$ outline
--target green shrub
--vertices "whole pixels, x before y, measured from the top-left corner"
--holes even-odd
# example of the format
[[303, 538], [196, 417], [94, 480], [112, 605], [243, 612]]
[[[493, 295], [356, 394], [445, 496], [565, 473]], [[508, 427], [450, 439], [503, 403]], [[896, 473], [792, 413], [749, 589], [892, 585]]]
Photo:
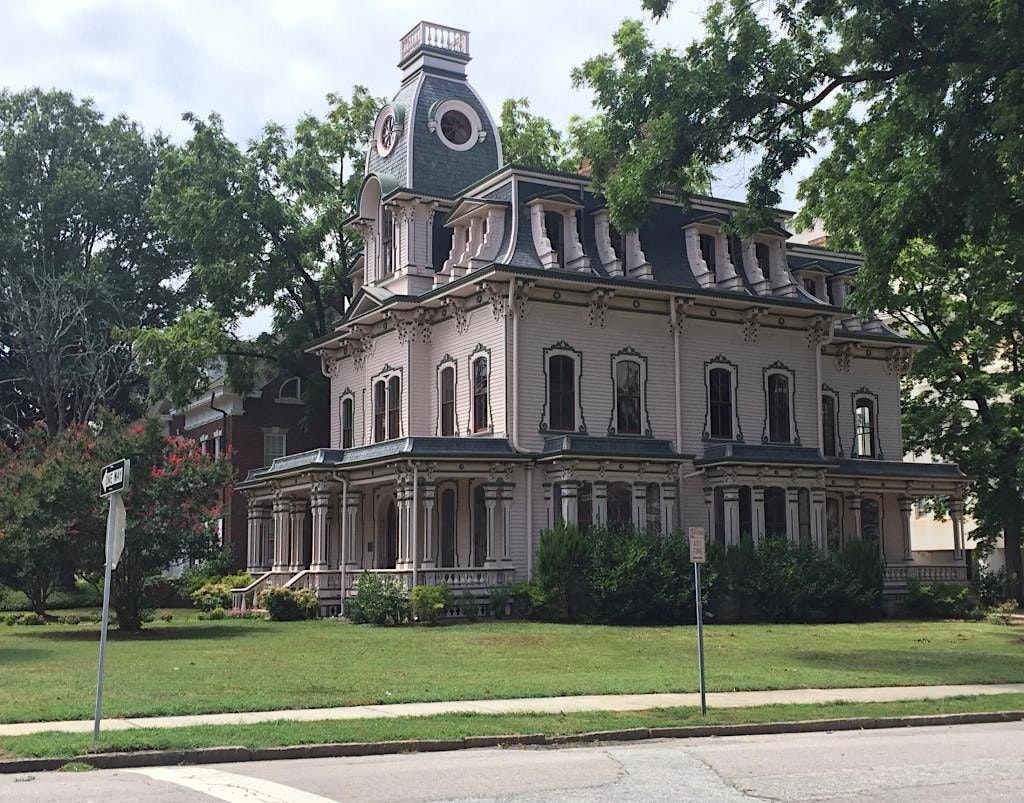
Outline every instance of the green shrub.
[[58, 623], [66, 625], [77, 625], [81, 622], [81, 618], [79, 616], [72, 614], [68, 614], [58, 618]]
[[1018, 603], [1014, 600], [1008, 600], [1001, 603], [987, 612], [986, 617], [991, 623], [1006, 625], [1010, 625], [1012, 620], [1011, 617], [1018, 611]]
[[293, 621], [316, 618], [319, 606], [319, 599], [315, 590], [303, 589], [297, 591], [281, 588], [265, 588], [258, 594], [258, 605], [265, 610], [272, 621]]
[[512, 587], [507, 585], [493, 588], [490, 592], [489, 601], [489, 609], [492, 616], [496, 619], [504, 619], [509, 612], [513, 595]]
[[1014, 600], [1015, 596], [1012, 585], [1003, 568], [993, 573], [980, 567], [977, 567], [972, 582], [972, 590], [982, 608], [994, 608], [1006, 601]]
[[7, 625], [35, 626], [44, 625], [48, 623], [47, 619], [42, 615], [32, 612], [25, 612], [23, 613], [13, 614], [7, 618]]
[[231, 586], [221, 582], [211, 582], [203, 585], [190, 595], [194, 605], [201, 610], [208, 612], [218, 607], [225, 608], [231, 607], [232, 599]]
[[414, 617], [419, 621], [434, 625], [451, 604], [451, 596], [447, 584], [439, 584], [437, 585], [418, 585], [413, 588], [410, 595], [411, 606]]
[[472, 623], [478, 621], [480, 604], [476, 596], [468, 590], [463, 592], [453, 601], [453, 605], [465, 620]]
[[966, 584], [958, 583], [924, 583], [910, 579], [904, 603], [904, 611], [908, 616], [922, 618], [965, 619], [975, 619], [981, 616], [978, 601]]
[[400, 625], [409, 618], [409, 607], [404, 590], [397, 580], [390, 575], [365, 572], [358, 579], [356, 593], [346, 604], [347, 617], [355, 624]]
[[226, 609], [222, 607], [217, 607], [207, 612], [207, 619], [215, 621], [224, 620], [228, 618], [228, 613]]
[[173, 614], [169, 613], [164, 613], [159, 616], [159, 618], [162, 622], [169, 623], [173, 620]]
[[543, 602], [552, 618], [573, 622], [579, 620], [587, 611], [585, 571], [589, 561], [587, 536], [575, 525], [561, 522], [554, 527], [542, 531], [537, 556], [536, 578]]

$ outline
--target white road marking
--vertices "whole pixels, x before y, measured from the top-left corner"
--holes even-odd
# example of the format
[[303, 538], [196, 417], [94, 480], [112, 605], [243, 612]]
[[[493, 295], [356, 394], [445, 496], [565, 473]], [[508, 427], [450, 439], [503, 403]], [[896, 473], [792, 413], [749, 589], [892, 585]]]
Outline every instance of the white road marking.
[[327, 798], [270, 781], [203, 767], [184, 766], [180, 767], [157, 767], [132, 769], [127, 771], [147, 776], [153, 779], [178, 785], [229, 803], [336, 803]]

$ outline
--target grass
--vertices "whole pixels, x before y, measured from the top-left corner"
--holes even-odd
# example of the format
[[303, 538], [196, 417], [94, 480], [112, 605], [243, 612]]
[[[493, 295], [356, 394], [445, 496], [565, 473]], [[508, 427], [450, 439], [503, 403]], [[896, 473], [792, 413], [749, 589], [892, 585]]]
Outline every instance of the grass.
[[881, 703], [849, 703], [782, 705], [712, 710], [702, 719], [697, 708], [666, 708], [627, 712], [594, 712], [514, 715], [462, 714], [357, 720], [304, 722], [282, 721], [257, 724], [115, 731], [105, 735], [95, 744], [89, 734], [46, 733], [0, 739], [0, 757], [45, 757], [70, 758], [92, 752], [189, 749], [230, 745], [254, 748], [307, 744], [390, 741], [412, 739], [457, 739], [468, 736], [528, 734], [562, 735], [629, 728], [668, 727], [708, 724], [735, 724], [857, 717], [871, 717], [1024, 710], [1024, 693], [984, 696], [965, 696], [933, 700]]
[[[154, 622], [136, 636], [112, 631], [108, 646], [103, 715], [110, 717], [284, 709], [395, 702], [592, 694], [692, 691], [696, 688], [695, 628], [640, 628], [492, 622], [438, 627], [374, 628], [327, 620], [290, 623], [251, 621], [194, 622], [194, 612], [176, 612], [172, 623]], [[1024, 631], [981, 622], [885, 622], [848, 625], [708, 626], [705, 631], [708, 686], [711, 691], [1024, 681]], [[98, 626], [52, 624], [39, 627], [0, 627], [0, 722], [91, 718], [95, 690]]]

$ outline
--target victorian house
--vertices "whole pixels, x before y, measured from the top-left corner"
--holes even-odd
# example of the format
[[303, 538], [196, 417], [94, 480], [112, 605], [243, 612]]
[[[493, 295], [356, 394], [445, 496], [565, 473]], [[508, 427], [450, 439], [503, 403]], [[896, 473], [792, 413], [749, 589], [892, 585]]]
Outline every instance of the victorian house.
[[[443, 582], [485, 600], [488, 588], [531, 577], [541, 530], [559, 521], [669, 529], [701, 525], [720, 543], [777, 538], [809, 540], [825, 551], [856, 538], [875, 543], [884, 561], [886, 592], [897, 600], [909, 578], [963, 579], [962, 495], [965, 478], [955, 465], [902, 462], [899, 381], [917, 345], [877, 320], [854, 317], [844, 305], [861, 258], [791, 241], [786, 212], [747, 240], [728, 233], [727, 224], [741, 205], [712, 197], [651, 197], [647, 219], [633, 231], [617, 231], [587, 177], [504, 164], [496, 122], [467, 79], [469, 33], [422, 22], [400, 40], [401, 87], [376, 118], [356, 215], [350, 222], [366, 240], [352, 304], [331, 335], [311, 345], [333, 387], [329, 442], [317, 449], [276, 459], [238, 484], [248, 498], [248, 566], [257, 579], [249, 591], [268, 585], [318, 589], [324, 613], [338, 612], [363, 572], [388, 572], [407, 585]], [[955, 552], [945, 564], [916, 562], [909, 537], [914, 500], [949, 496]]]

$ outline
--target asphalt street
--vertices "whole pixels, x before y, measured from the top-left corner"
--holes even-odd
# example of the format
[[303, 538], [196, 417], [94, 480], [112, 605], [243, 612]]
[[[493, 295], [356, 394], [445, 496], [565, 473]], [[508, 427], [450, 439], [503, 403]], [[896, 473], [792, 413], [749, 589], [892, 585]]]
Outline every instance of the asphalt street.
[[226, 801], [230, 803], [323, 803], [327, 801], [635, 801], [845, 800], [954, 801], [1021, 800], [1024, 796], [1024, 723], [1004, 723], [871, 731], [653, 741], [584, 747], [495, 749], [359, 758], [300, 760], [90, 772], [0, 776], [0, 802], [33, 803], [44, 801], [179, 803], [183, 801]]

